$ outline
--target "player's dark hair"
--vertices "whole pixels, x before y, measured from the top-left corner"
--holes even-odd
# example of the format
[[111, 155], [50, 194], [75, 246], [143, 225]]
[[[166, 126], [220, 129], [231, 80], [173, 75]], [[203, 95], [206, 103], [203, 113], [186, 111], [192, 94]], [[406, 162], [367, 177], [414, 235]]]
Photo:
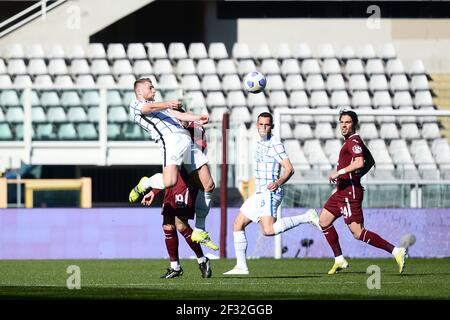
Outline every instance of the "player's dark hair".
[[353, 111], [344, 109], [345, 110], [340, 111], [339, 120], [341, 120], [342, 116], [346, 115], [351, 117], [355, 130], [358, 126], [358, 124], [359, 122], [357, 114]]
[[268, 112], [264, 112], [260, 114], [259, 114], [257, 118], [258, 120], [260, 117], [269, 118], [270, 118], [270, 122], [272, 126], [273, 122], [273, 116]]
[[136, 90], [137, 86], [142, 83], [148, 82], [148, 83], [152, 84], [152, 80], [149, 78], [143, 78], [136, 80], [134, 83], [134, 90]]

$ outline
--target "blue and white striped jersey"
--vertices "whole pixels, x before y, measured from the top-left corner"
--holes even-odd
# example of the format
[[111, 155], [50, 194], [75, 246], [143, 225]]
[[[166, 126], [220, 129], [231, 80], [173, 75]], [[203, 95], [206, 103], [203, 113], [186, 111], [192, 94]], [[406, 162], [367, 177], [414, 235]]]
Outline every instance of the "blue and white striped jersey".
[[280, 162], [288, 157], [283, 144], [277, 139], [272, 136], [268, 139], [262, 139], [257, 142], [255, 157], [255, 168], [254, 166], [255, 181], [256, 193], [267, 191], [267, 185], [272, 182], [276, 181], [280, 176], [281, 167]]
[[150, 133], [152, 137], [156, 140], [160, 139], [165, 135], [173, 133], [178, 133], [189, 134], [187, 131], [178, 120], [169, 114], [168, 110], [157, 111], [145, 115], [141, 113], [141, 109], [144, 103], [153, 103], [150, 101], [146, 101], [134, 100], [130, 103], [129, 107], [131, 119], [138, 124], [145, 130]]

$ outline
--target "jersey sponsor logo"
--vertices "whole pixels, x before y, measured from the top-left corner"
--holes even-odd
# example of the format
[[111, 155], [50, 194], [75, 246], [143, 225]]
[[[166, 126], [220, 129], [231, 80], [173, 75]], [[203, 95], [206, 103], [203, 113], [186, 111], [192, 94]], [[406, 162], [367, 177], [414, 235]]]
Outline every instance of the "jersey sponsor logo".
[[352, 151], [355, 153], [357, 153], [357, 154], [362, 152], [362, 150], [361, 146], [357, 145], [355, 145], [352, 147]]

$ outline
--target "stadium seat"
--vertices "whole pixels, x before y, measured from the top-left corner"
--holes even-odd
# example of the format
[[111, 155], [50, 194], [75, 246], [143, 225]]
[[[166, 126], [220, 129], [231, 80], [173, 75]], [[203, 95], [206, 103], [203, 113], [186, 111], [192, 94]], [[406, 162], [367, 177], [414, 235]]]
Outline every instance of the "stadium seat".
[[66, 75], [69, 73], [65, 62], [64, 59], [52, 59], [49, 61], [48, 70], [49, 74], [53, 75], [51, 76], [62, 75]]
[[179, 88], [179, 84], [177, 79], [175, 75], [173, 74], [164, 74], [160, 76], [159, 81], [159, 89], [164, 91], [167, 90], [176, 90]]
[[254, 56], [259, 60], [261, 60], [268, 59], [272, 57], [272, 54], [270, 48], [268, 44], [263, 42], [259, 44], [254, 52]]
[[378, 131], [374, 123], [361, 123], [359, 131], [359, 133], [363, 139], [378, 139], [379, 137]]
[[253, 120], [249, 111], [247, 107], [243, 106], [237, 106], [239, 107], [234, 107], [231, 111], [230, 117], [231, 121], [238, 123], [246, 122], [250, 122]]
[[237, 91], [232, 91], [228, 92], [227, 101], [227, 106], [232, 109], [238, 107], [246, 107], [247, 105], [247, 101], [245, 96], [241, 90]]
[[366, 44], [359, 50], [359, 54], [358, 55], [360, 58], [365, 60], [377, 58], [375, 51], [372, 44]]
[[43, 48], [41, 44], [37, 43], [36, 44], [32, 44], [28, 47], [27, 54], [27, 58], [30, 59], [42, 59], [45, 57], [45, 53]]
[[111, 74], [111, 70], [107, 61], [108, 60], [102, 59], [95, 59], [97, 60], [93, 60], [91, 66], [91, 72], [94, 76]]
[[421, 90], [430, 90], [430, 89], [427, 77], [426, 75], [413, 75], [411, 78], [411, 90], [415, 92]]
[[[388, 151], [384, 139], [374, 139], [369, 141], [367, 145], [373, 156], [377, 165], [377, 170], [374, 172], [384, 172], [381, 170], [394, 170], [394, 166], [391, 158]], [[381, 130], [380, 135], [381, 137]]]
[[41, 94], [40, 103], [42, 106], [47, 107], [60, 106], [61, 104], [59, 97], [56, 91], [45, 91]]
[[331, 59], [336, 57], [336, 55], [334, 51], [334, 49], [331, 43], [325, 43], [321, 45], [319, 49], [318, 56], [321, 59]]
[[76, 91], [64, 91], [61, 96], [61, 105], [65, 107], [80, 106], [81, 104], [80, 98], [79, 97]]
[[273, 108], [284, 107], [288, 107], [289, 105], [288, 97], [286, 95], [285, 91], [279, 90], [275, 90], [277, 91], [272, 91], [270, 92], [269, 101], [269, 105], [273, 110]]
[[326, 86], [329, 91], [342, 90], [346, 90], [346, 86], [343, 78], [341, 74], [332, 74], [327, 77]]
[[11, 77], [7, 74], [0, 74], [0, 86], [3, 88], [12, 86], [13, 84], [11, 80]]
[[346, 45], [341, 51], [339, 55], [339, 58], [345, 62], [347, 62], [347, 60], [356, 58], [356, 56], [354, 50], [352, 46]]
[[304, 140], [306, 139], [310, 139], [314, 138], [313, 132], [309, 124], [307, 123], [299, 123], [297, 122], [294, 129], [293, 134], [296, 139]]
[[47, 74], [43, 74], [36, 76], [34, 80], [34, 85], [46, 87], [51, 87], [53, 86], [53, 82], [51, 77]]
[[[402, 124], [405, 123], [416, 123], [418, 120], [416, 116], [412, 116], [408, 115], [409, 116], [398, 116], [397, 119], [398, 123]], [[413, 112], [414, 111], [415, 111], [413, 107], [411, 106], [403, 106], [401, 110], [403, 111], [407, 111], [409, 110]]]
[[146, 43], [146, 44], [148, 48], [148, 58], [152, 61], [154, 61], [160, 59], [167, 59], [168, 57], [166, 49], [163, 43], [157, 42], [153, 43]]
[[129, 43], [127, 47], [127, 55], [128, 59], [133, 61], [136, 60], [143, 60], [147, 59], [147, 54], [144, 45], [141, 43]]
[[46, 74], [48, 73], [46, 64], [44, 60], [42, 59], [31, 59], [28, 64], [28, 68], [27, 69], [29, 74], [33, 76], [39, 75]]
[[[335, 116], [331, 115], [314, 115], [313, 118], [314, 118], [314, 122], [319, 123], [319, 122], [328, 123], [335, 123], [337, 120]], [[319, 106], [318, 105], [317, 110], [330, 111], [330, 110], [329, 106]]]
[[3, 59], [1, 57], [0, 59], [0, 74], [6, 74], [7, 72], [6, 64], [5, 63]]
[[433, 123], [424, 123], [422, 129], [422, 137], [425, 139], [437, 139], [441, 137], [438, 125], [439, 124], [431, 122]]
[[9, 60], [8, 63], [7, 71], [11, 76], [18, 75], [22, 75], [27, 74], [27, 69], [25, 63], [22, 59], [12, 59], [14, 60]]
[[96, 85], [93, 76], [90, 74], [83, 74], [78, 76], [77, 75], [75, 82], [76, 85], [84, 87], [93, 87]]
[[[47, 122], [47, 118], [45, 112], [43, 108], [39, 106], [33, 106], [31, 110], [31, 114], [32, 122], [35, 123], [40, 123]], [[0, 121], [2, 121], [1, 118]]]
[[78, 44], [72, 44], [74, 45], [70, 45], [67, 52], [67, 58], [69, 58], [69, 60], [78, 59], [84, 59], [86, 58], [86, 54], [82, 46]]
[[11, 43], [6, 46], [5, 55], [3, 56], [7, 59], [21, 59], [25, 58], [24, 47], [23, 49], [22, 44], [18, 43]]
[[206, 102], [207, 106], [210, 108], [222, 107], [226, 107], [226, 101], [224, 96], [222, 92], [220, 91], [212, 91], [207, 93]]
[[286, 43], [282, 43], [277, 46], [273, 55], [275, 58], [279, 60], [288, 59], [292, 57], [291, 51], [289, 45]]
[[125, 91], [122, 96], [122, 105], [128, 108], [129, 104], [134, 100], [136, 99], [134, 92], [135, 91], [129, 90], [127, 91]]
[[394, 59], [397, 57], [396, 51], [394, 46], [392, 43], [388, 43], [384, 45], [381, 51], [380, 56], [383, 60], [387, 60]]
[[300, 72], [300, 67], [297, 59], [284, 59], [281, 64], [280, 71], [283, 76], [292, 75], [298, 75]]
[[88, 109], [88, 117], [89, 121], [94, 122], [99, 122], [100, 118], [100, 111], [98, 106], [90, 106]]
[[174, 72], [174, 70], [170, 61], [171, 60], [165, 59], [158, 59], [160, 60], [156, 60], [153, 64], [153, 71], [156, 75], [167, 74], [173, 74]]
[[284, 86], [286, 91], [287, 90], [289, 92], [301, 90], [305, 90], [305, 87], [302, 76], [298, 74], [288, 74], [285, 80]]
[[373, 105], [375, 108], [386, 107], [392, 107], [393, 104], [392, 101], [391, 97], [388, 91], [386, 90], [384, 91], [376, 91], [373, 96]]
[[294, 168], [298, 168], [300, 170], [310, 170], [310, 166], [301, 148], [300, 143], [297, 139], [288, 139], [283, 142], [285, 146], [286, 153], [288, 154], [290, 160], [294, 167]]
[[68, 75], [59, 75], [57, 76], [56, 76], [54, 81], [54, 85], [58, 87], [70, 87], [74, 85], [72, 78]]
[[323, 107], [328, 107], [330, 104], [328, 96], [326, 92], [327, 91], [314, 91], [311, 93], [310, 100], [310, 105], [312, 108]]
[[342, 143], [340, 139], [328, 139], [326, 141], [323, 149], [331, 164], [337, 164], [340, 151], [341, 147], [342, 147]]
[[282, 79], [281, 75], [277, 74], [274, 74], [266, 76], [266, 82], [267, 82], [266, 86], [266, 90], [272, 92], [270, 91], [279, 90], [284, 90], [284, 83]]
[[210, 43], [208, 52], [209, 58], [216, 60], [228, 59], [228, 53], [224, 43], [220, 42], [213, 42], [211, 43]]
[[201, 90], [201, 86], [200, 81], [197, 75], [196, 74], [192, 74], [190, 75], [186, 75], [182, 76], [181, 81], [181, 87], [184, 91]]
[[302, 60], [309, 59], [312, 57], [312, 53], [310, 48], [308, 44], [306, 43], [299, 43], [295, 45], [293, 52], [293, 57], [299, 60]]
[[188, 56], [186, 48], [183, 42], [171, 42], [168, 47], [168, 58], [174, 61], [177, 61], [181, 59], [185, 59], [189, 57]]
[[339, 91], [333, 91], [331, 95], [331, 107], [334, 108], [338, 108], [340, 109], [345, 108], [350, 108], [350, 100], [348, 96], [347, 91], [343, 90]]
[[0, 105], [1, 105], [5, 107], [17, 106], [21, 105], [19, 98], [16, 91], [14, 90], [4, 90], [0, 91]]
[[391, 59], [393, 60], [389, 60], [386, 65], [386, 71], [387, 75], [391, 76], [397, 74], [405, 74], [405, 72], [403, 64], [401, 60], [399, 59]]
[[201, 76], [209, 74], [217, 74], [215, 64], [213, 60], [211, 59], [201, 59], [203, 60], [199, 60], [197, 66], [197, 74], [199, 74]]
[[204, 96], [202, 92], [200, 91], [189, 91], [185, 96], [185, 97], [194, 108], [198, 109], [202, 109], [206, 108], [206, 101]]
[[114, 78], [113, 76], [109, 74], [104, 74], [106, 75], [101, 75], [97, 77], [96, 84], [99, 86], [115, 86], [116, 83]]
[[240, 60], [238, 64], [238, 71], [239, 75], [243, 76], [255, 70], [256, 70], [256, 66], [253, 60], [247, 59], [245, 60]]
[[69, 108], [68, 107], [67, 116], [67, 120], [74, 123], [87, 122], [88, 120], [87, 115], [83, 107], [79, 106], [73, 106]]
[[322, 148], [319, 140], [306, 140], [303, 146], [303, 150], [308, 161], [314, 168], [321, 170], [327, 170], [327, 171], [331, 170], [331, 166]]
[[218, 106], [211, 109], [210, 117], [212, 121], [220, 122], [223, 118], [223, 114], [227, 112], [229, 112], [228, 111], [227, 107], [223, 106]]
[[93, 123], [78, 123], [76, 127], [78, 134], [79, 139], [82, 140], [97, 140], [98, 138], [98, 134]]
[[413, 102], [410, 93], [406, 91], [402, 91], [398, 92], [395, 92], [394, 95], [393, 102], [393, 106], [396, 108], [401, 108], [406, 107], [413, 106]]
[[289, 123], [283, 122], [281, 123], [280, 132], [280, 138], [283, 139], [292, 139], [294, 136], [292, 130], [292, 129]]
[[301, 69], [302, 73], [304, 76], [305, 77], [311, 74], [321, 74], [321, 69], [318, 60], [314, 59], [306, 59], [305, 61], [304, 59], [301, 65]]
[[70, 68], [70, 73], [75, 76], [77, 75], [81, 75], [90, 74], [90, 68], [87, 62], [87, 60], [83, 59], [76, 59], [72, 60]]
[[406, 123], [401, 126], [400, 135], [401, 138], [410, 140], [413, 139], [419, 139], [421, 138], [419, 130], [416, 123]]
[[136, 79], [136, 77], [132, 74], [121, 74], [123, 75], [119, 75], [117, 82], [118, 85], [121, 86], [129, 88], [133, 88], [134, 83]]
[[110, 140], [118, 140], [120, 139], [122, 134], [121, 131], [121, 126], [120, 124], [112, 123], [108, 123], [107, 128], [107, 139]]
[[322, 140], [330, 139], [334, 139], [335, 137], [335, 135], [332, 127], [330, 123], [328, 122], [320, 122], [316, 124], [316, 127], [314, 131], [314, 135], [316, 139], [324, 139]]
[[124, 47], [123, 44], [119, 43], [109, 43], [107, 47], [107, 57], [109, 61], [121, 60], [124, 59], [128, 60], [128, 58]]
[[123, 135], [126, 141], [127, 140], [144, 140], [144, 134], [143, 129], [139, 128], [141, 127], [133, 123], [127, 122], [129, 123], [124, 123], [123, 130]]
[[249, 94], [247, 97], [247, 102], [250, 109], [251, 109], [255, 107], [262, 106], [267, 107], [268, 104], [265, 97], [264, 93], [260, 93], [256, 94]]
[[387, 80], [385, 76], [386, 75], [372, 75], [370, 78], [369, 83], [369, 87], [372, 92], [378, 91], [382, 91], [389, 90], [389, 88]]
[[227, 92], [229, 91], [238, 90], [242, 90], [242, 83], [238, 76], [235, 74], [227, 74], [229, 75], [225, 75], [222, 80], [222, 89]]
[[87, 55], [90, 60], [99, 59], [105, 59], [107, 58], [105, 49], [102, 43], [91, 43], [88, 45], [87, 54]]
[[124, 107], [120, 106], [110, 106], [112, 107], [108, 107], [108, 112], [107, 116], [108, 122], [112, 122], [119, 123], [128, 122], [129, 120], [129, 116], [126, 109]]
[[411, 76], [416, 75], [425, 75], [426, 73], [424, 65], [422, 61], [422, 60], [419, 59], [414, 61], [412, 66], [411, 69], [410, 74]]
[[112, 73], [116, 76], [123, 74], [132, 74], [133, 72], [132, 67], [128, 59], [119, 59], [114, 61], [112, 69]]
[[206, 74], [208, 75], [204, 75], [202, 80], [201, 83], [202, 89], [205, 91], [220, 91], [222, 88], [221, 82], [217, 74]]
[[143, 77], [141, 76], [143, 75], [149, 75], [153, 73], [153, 69], [152, 66], [148, 60], [136, 60], [133, 65], [133, 72], [137, 78]]
[[46, 123], [42, 124], [38, 124], [36, 130], [36, 140], [54, 140], [56, 139], [56, 135], [54, 131], [53, 126], [51, 123]]
[[48, 108], [47, 113], [47, 118], [50, 123], [62, 123], [67, 122], [67, 119], [66, 114], [63, 108], [59, 106], [56, 106]]
[[414, 102], [414, 106], [417, 108], [430, 107], [434, 106], [431, 94], [429, 91], [419, 91], [415, 93]]
[[208, 53], [204, 44], [205, 43], [199, 42], [189, 43], [188, 53], [188, 57], [191, 59], [199, 60], [200, 59], [204, 59], [208, 58]]
[[60, 125], [57, 132], [57, 136], [59, 140], [75, 140], [78, 138], [76, 130], [73, 123], [65, 123]]
[[309, 108], [309, 99], [305, 91], [301, 90], [297, 91], [292, 91], [290, 95], [289, 101], [289, 105], [293, 108]]
[[339, 63], [337, 59], [333, 58], [334, 59], [327, 59], [323, 61], [322, 68], [322, 74], [326, 76], [331, 75], [341, 74], [341, 68]]
[[33, 83], [30, 76], [27, 74], [23, 74], [25, 75], [17, 75], [15, 76], [13, 84], [16, 86], [23, 87], [25, 87], [33, 85]]
[[363, 74], [365, 73], [364, 67], [361, 60], [359, 59], [348, 59], [345, 67], [345, 71], [350, 77], [350, 75]]
[[380, 126], [380, 138], [385, 139], [398, 139], [399, 137], [399, 133], [395, 123], [381, 123]]
[[238, 74], [238, 72], [235, 64], [233, 60], [229, 59], [222, 59], [224, 60], [219, 60], [217, 64], [217, 72], [221, 77], [225, 75], [233, 75]]
[[368, 59], [365, 69], [365, 73], [370, 76], [376, 74], [385, 74], [384, 65], [381, 59], [370, 59], [369, 61]]
[[232, 55], [236, 60], [251, 59], [252, 59], [252, 55], [251, 55], [249, 47], [248, 47], [247, 43], [234, 43], [233, 46], [232, 51]]
[[268, 75], [273, 75], [271, 74], [279, 75], [280, 73], [280, 68], [277, 60], [272, 58], [270, 58], [262, 60], [260, 67], [261, 72], [267, 76]]
[[86, 107], [94, 106], [98, 106], [100, 103], [100, 99], [99, 92], [96, 90], [90, 90], [88, 91], [84, 91], [82, 94], [81, 104]]
[[369, 107], [371, 108], [372, 103], [369, 95], [367, 91], [357, 91], [353, 93], [352, 100], [352, 106], [355, 108], [365, 107]]
[[391, 91], [395, 92], [396, 91], [408, 91], [409, 89], [409, 83], [405, 75], [403, 74], [395, 74], [394, 76], [393, 74], [390, 80], [390, 87]]

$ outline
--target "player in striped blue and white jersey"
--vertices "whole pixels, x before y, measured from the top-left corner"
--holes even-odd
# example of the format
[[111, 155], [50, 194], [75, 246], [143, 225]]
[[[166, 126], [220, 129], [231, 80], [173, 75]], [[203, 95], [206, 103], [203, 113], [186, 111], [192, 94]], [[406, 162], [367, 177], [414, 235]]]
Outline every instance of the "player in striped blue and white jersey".
[[161, 152], [163, 160], [163, 171], [148, 178], [143, 176], [138, 184], [130, 193], [129, 202], [137, 202], [142, 196], [153, 188], [162, 190], [176, 185], [178, 178], [178, 172], [181, 165], [199, 182], [200, 189], [195, 206], [198, 223], [192, 235], [192, 240], [198, 242], [208, 241], [209, 236], [205, 229], [205, 218], [209, 212], [211, 200], [211, 194], [215, 186], [207, 162], [207, 158], [192, 140], [190, 134], [183, 126], [181, 121], [196, 122], [202, 125], [207, 124], [210, 118], [206, 115], [199, 115], [179, 111], [182, 105], [178, 100], [159, 102], [154, 102], [156, 90], [149, 78], [135, 80], [134, 89], [136, 99], [130, 103], [129, 107], [131, 118], [145, 130], [153, 134], [153, 137], [161, 143]]
[[[236, 266], [231, 270], [223, 274], [228, 275], [234, 275], [239, 274], [244, 275], [249, 274], [246, 259], [247, 240], [245, 233], [246, 226], [253, 222], [257, 223], [261, 222], [262, 233], [267, 236], [273, 236], [284, 232], [304, 223], [310, 223], [320, 229], [318, 215], [313, 208], [301, 215], [286, 217], [277, 220], [276, 216], [277, 210], [283, 198], [283, 186], [295, 172], [283, 145], [271, 132], [273, 128], [273, 119], [270, 113], [264, 112], [259, 115], [257, 119], [257, 128], [261, 139], [257, 143], [254, 162], [255, 185], [256, 189], [254, 194], [249, 197], [242, 205], [239, 212], [234, 221], [233, 230], [234, 244], [237, 261]], [[281, 168], [285, 170], [281, 176]]]

